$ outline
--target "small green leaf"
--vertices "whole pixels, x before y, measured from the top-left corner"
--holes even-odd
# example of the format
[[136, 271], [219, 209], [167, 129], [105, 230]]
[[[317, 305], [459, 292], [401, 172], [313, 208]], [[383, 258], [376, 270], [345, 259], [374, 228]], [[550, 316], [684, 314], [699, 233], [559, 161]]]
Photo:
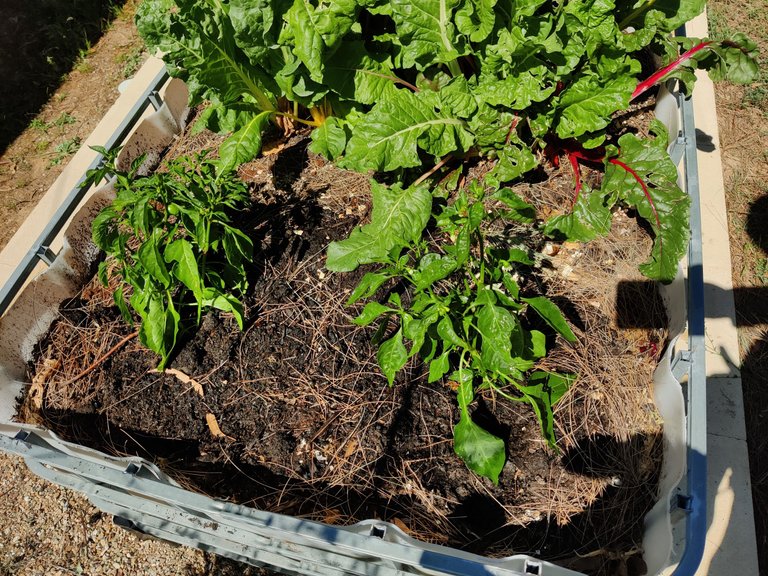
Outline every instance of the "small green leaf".
[[228, 312], [232, 314], [240, 329], [243, 330], [244, 325], [243, 310], [242, 303], [232, 295], [223, 293], [214, 288], [205, 288], [204, 295], [203, 305], [209, 307], [215, 308], [224, 312]]
[[261, 151], [262, 141], [262, 132], [269, 121], [272, 111], [265, 111], [254, 115], [245, 125], [229, 137], [219, 147], [220, 165], [220, 171], [225, 172], [235, 168], [244, 162], [251, 160]]
[[517, 329], [518, 321], [510, 312], [499, 306], [483, 305], [477, 314], [477, 328], [482, 337], [481, 354], [486, 369], [506, 374], [515, 369], [511, 353], [511, 338], [513, 331]]
[[546, 344], [546, 335], [537, 330], [530, 330], [528, 333], [529, 337], [530, 351], [531, 355], [535, 358], [541, 358], [545, 357], [547, 353]]
[[142, 267], [157, 281], [166, 289], [170, 286], [171, 279], [158, 245], [164, 238], [163, 230], [155, 229], [152, 234], [140, 247], [137, 252], [137, 258]]
[[559, 308], [547, 298], [542, 296], [527, 298], [521, 298], [522, 301], [528, 303], [539, 315], [546, 323], [570, 342], [576, 342], [576, 337], [567, 323]]
[[451, 320], [449, 316], [443, 316], [438, 324], [437, 329], [439, 336], [452, 345], [462, 348], [468, 348], [468, 345], [464, 341], [455, 331]]
[[349, 306], [361, 299], [371, 297], [378, 290], [380, 286], [390, 278], [388, 274], [368, 272], [363, 277], [346, 302], [346, 305]]
[[356, 325], [363, 326], [367, 326], [382, 315], [394, 311], [388, 307], [377, 302], [368, 302], [363, 310], [353, 321]]
[[191, 245], [186, 239], [177, 239], [169, 244], [165, 249], [164, 258], [167, 263], [175, 262], [172, 271], [173, 275], [187, 287], [193, 294], [198, 303], [202, 303], [203, 298], [202, 285], [197, 262]]
[[229, 263], [236, 267], [240, 267], [244, 261], [251, 261], [253, 257], [253, 245], [252, 240], [241, 231], [228, 225], [224, 225], [224, 229], [222, 233], [222, 240], [225, 253]]
[[617, 111], [626, 109], [637, 82], [632, 73], [616, 74], [616, 78], [608, 79], [595, 74], [584, 74], [575, 82], [566, 88], [560, 96], [560, 117], [556, 127], [556, 134], [563, 139], [573, 138], [589, 133], [604, 129], [610, 123], [611, 115]]
[[118, 215], [112, 206], [108, 206], [101, 211], [94, 219], [92, 225], [92, 238], [94, 243], [100, 249], [108, 253], [114, 252], [115, 241], [117, 240], [118, 232], [117, 221]]
[[493, 198], [500, 201], [510, 209], [505, 212], [505, 216], [516, 221], [527, 223], [531, 223], [535, 221], [536, 216], [535, 209], [532, 205], [525, 201], [517, 194], [512, 190], [508, 188], [502, 188], [493, 195]]
[[109, 279], [108, 266], [106, 261], [101, 261], [98, 266], [97, 272], [97, 276], [102, 286], [107, 287], [108, 285]]
[[149, 299], [148, 306], [142, 314], [142, 322], [139, 332], [139, 338], [144, 345], [161, 356], [161, 361], [157, 369], [163, 370], [170, 354], [174, 347], [178, 330], [179, 315], [176, 311], [170, 298], [166, 299], [162, 294], [153, 294]]
[[459, 422], [454, 429], [454, 448], [456, 453], [465, 463], [469, 469], [478, 474], [491, 480], [494, 484], [498, 484], [498, 479], [506, 459], [505, 445], [503, 440], [493, 435], [474, 423], [467, 411], [463, 411]]
[[429, 363], [429, 369], [428, 382], [431, 383], [435, 382], [441, 379], [450, 369], [449, 354], [450, 356], [451, 349], [449, 348]]
[[402, 190], [399, 184], [389, 188], [374, 181], [371, 185], [373, 200], [373, 210], [371, 223], [353, 231], [347, 239], [331, 243], [328, 248], [326, 265], [329, 270], [337, 272], [347, 272], [355, 269], [362, 264], [388, 261], [391, 250], [403, 246], [419, 238], [431, 214], [432, 196], [425, 186], [414, 186]]
[[403, 338], [402, 329], [399, 329], [393, 337], [383, 342], [380, 346], [377, 355], [377, 359], [382, 371], [386, 377], [390, 386], [393, 384], [396, 373], [404, 367], [408, 359], [408, 354], [403, 342]]
[[322, 155], [332, 161], [342, 155], [346, 146], [347, 140], [347, 136], [340, 120], [336, 117], [328, 117], [322, 125], [314, 130], [311, 134], [312, 143], [309, 148], [313, 153]]
[[519, 390], [523, 393], [533, 407], [541, 426], [542, 432], [551, 448], [556, 448], [556, 439], [554, 433], [554, 425], [553, 408], [566, 392], [570, 386], [575, 380], [575, 376], [566, 374], [558, 374], [541, 371], [537, 371], [529, 375], [527, 386], [518, 386]]
[[447, 277], [456, 269], [456, 263], [454, 259], [448, 256], [441, 256], [435, 253], [429, 253], [422, 258], [419, 264], [419, 269], [413, 273], [416, 291], [423, 291], [434, 283]]
[[510, 296], [514, 299], [519, 299], [519, 285], [514, 279], [509, 272], [504, 272], [502, 279], [503, 284]]
[[133, 326], [133, 318], [125, 300], [124, 295], [123, 287], [122, 285], [114, 290], [113, 294], [113, 298], [116, 305], [124, 321], [131, 326]]

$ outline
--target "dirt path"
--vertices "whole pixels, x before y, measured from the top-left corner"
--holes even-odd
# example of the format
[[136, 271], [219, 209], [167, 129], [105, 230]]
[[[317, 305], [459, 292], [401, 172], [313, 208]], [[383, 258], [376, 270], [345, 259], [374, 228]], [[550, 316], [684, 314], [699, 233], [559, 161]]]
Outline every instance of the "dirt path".
[[[26, 130], [15, 139], [0, 157], [0, 223], [0, 249], [4, 246], [61, 172], [69, 160], [118, 97], [117, 86], [135, 73], [148, 56], [133, 24], [133, 15], [139, 0], [129, 0], [120, 14], [111, 23], [104, 36], [89, 50], [84, 50], [83, 55]], [[5, 24], [0, 20], [0, 39]], [[16, 90], [25, 90], [26, 86], [16, 86]], [[23, 14], [16, 18], [23, 21]], [[22, 37], [16, 41], [22, 43]]]

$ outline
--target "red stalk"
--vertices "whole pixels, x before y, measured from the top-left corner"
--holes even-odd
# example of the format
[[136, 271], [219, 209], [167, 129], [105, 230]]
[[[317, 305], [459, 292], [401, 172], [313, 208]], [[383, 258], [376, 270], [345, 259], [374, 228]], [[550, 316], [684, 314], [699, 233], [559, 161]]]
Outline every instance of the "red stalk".
[[515, 115], [513, 119], [509, 128], [508, 133], [505, 140], [505, 144], [507, 144], [508, 145], [511, 139], [512, 134], [516, 128], [519, 122], [520, 118], [519, 116]]
[[660, 256], [663, 250], [662, 241], [662, 237], [660, 232], [661, 228], [660, 221], [654, 202], [643, 179], [638, 175], [636, 171], [626, 164], [616, 158], [610, 158], [609, 162], [623, 169], [631, 175], [636, 180], [643, 190], [644, 194], [650, 205], [655, 219], [657, 228], [659, 231], [658, 237]]
[[577, 153], [573, 153], [567, 152], [567, 157], [570, 163], [574, 173], [575, 183], [575, 189], [573, 201], [574, 206], [578, 200], [582, 187], [578, 157], [579, 157]]
[[708, 47], [713, 41], [707, 41], [696, 45], [682, 54], [671, 63], [659, 70], [643, 81], [638, 84], [631, 97], [630, 101], [635, 99], [649, 89], [658, 83], [670, 72], [691, 58], [696, 53]]

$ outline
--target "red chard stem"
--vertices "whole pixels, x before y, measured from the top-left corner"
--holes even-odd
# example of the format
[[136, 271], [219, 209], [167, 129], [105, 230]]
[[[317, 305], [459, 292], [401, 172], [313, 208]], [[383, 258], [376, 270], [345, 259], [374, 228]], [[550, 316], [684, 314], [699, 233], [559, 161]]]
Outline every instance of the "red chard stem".
[[706, 41], [698, 44], [685, 52], [672, 62], [656, 72], [646, 79], [638, 84], [630, 99], [633, 100], [661, 81], [667, 74], [675, 69], [691, 58], [696, 53], [708, 47], [713, 41]]
[[617, 158], [610, 158], [609, 162], [621, 168], [631, 175], [638, 183], [641, 187], [653, 213], [658, 231], [658, 238], [660, 254], [661, 256], [663, 248], [661, 232], [661, 225], [658, 213], [654, 202], [643, 179], [639, 176], [637, 172], [628, 165]]

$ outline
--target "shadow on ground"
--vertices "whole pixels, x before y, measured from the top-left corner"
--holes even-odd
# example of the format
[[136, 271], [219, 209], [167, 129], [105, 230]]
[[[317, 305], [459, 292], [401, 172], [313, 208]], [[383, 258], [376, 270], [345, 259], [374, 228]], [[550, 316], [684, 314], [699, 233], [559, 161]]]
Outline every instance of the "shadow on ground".
[[33, 117], [50, 98], [64, 77], [99, 38], [125, 0], [3, 0], [0, 4], [0, 109], [0, 155], [28, 125]]
[[[733, 291], [736, 311], [736, 325], [740, 330], [741, 359], [730, 359], [736, 371], [741, 374], [749, 456], [758, 556], [761, 574], [768, 574], [768, 439], [763, 432], [768, 428], [768, 285], [768, 264], [763, 264], [767, 270], [756, 269], [752, 271], [755, 278], [764, 279], [762, 286], [735, 287]], [[752, 242], [762, 252], [763, 258], [755, 258], [756, 265], [768, 262], [768, 195], [764, 195], [750, 204], [746, 220], [746, 230]], [[618, 288], [619, 292], [617, 300], [628, 304], [622, 308], [630, 312], [618, 318], [619, 326], [626, 327], [657, 328], [661, 326], [631, 304], [636, 301], [638, 292], [646, 289], [650, 282], [621, 282]], [[705, 285], [705, 291], [711, 300], [720, 301], [729, 295], [717, 286]]]
[[[761, 574], [768, 574], [768, 440], [763, 432], [768, 424], [768, 287], [736, 289], [734, 293], [738, 327], [761, 327], [760, 333], [748, 342], [749, 347], [742, 359], [741, 371], [748, 445], [759, 564]], [[765, 228], [768, 221], [768, 194], [751, 203], [746, 221], [746, 230], [751, 240], [762, 252], [763, 258], [755, 259], [758, 264], [766, 262], [768, 254], [768, 233]], [[756, 270], [755, 276], [762, 277], [762, 271]]]

